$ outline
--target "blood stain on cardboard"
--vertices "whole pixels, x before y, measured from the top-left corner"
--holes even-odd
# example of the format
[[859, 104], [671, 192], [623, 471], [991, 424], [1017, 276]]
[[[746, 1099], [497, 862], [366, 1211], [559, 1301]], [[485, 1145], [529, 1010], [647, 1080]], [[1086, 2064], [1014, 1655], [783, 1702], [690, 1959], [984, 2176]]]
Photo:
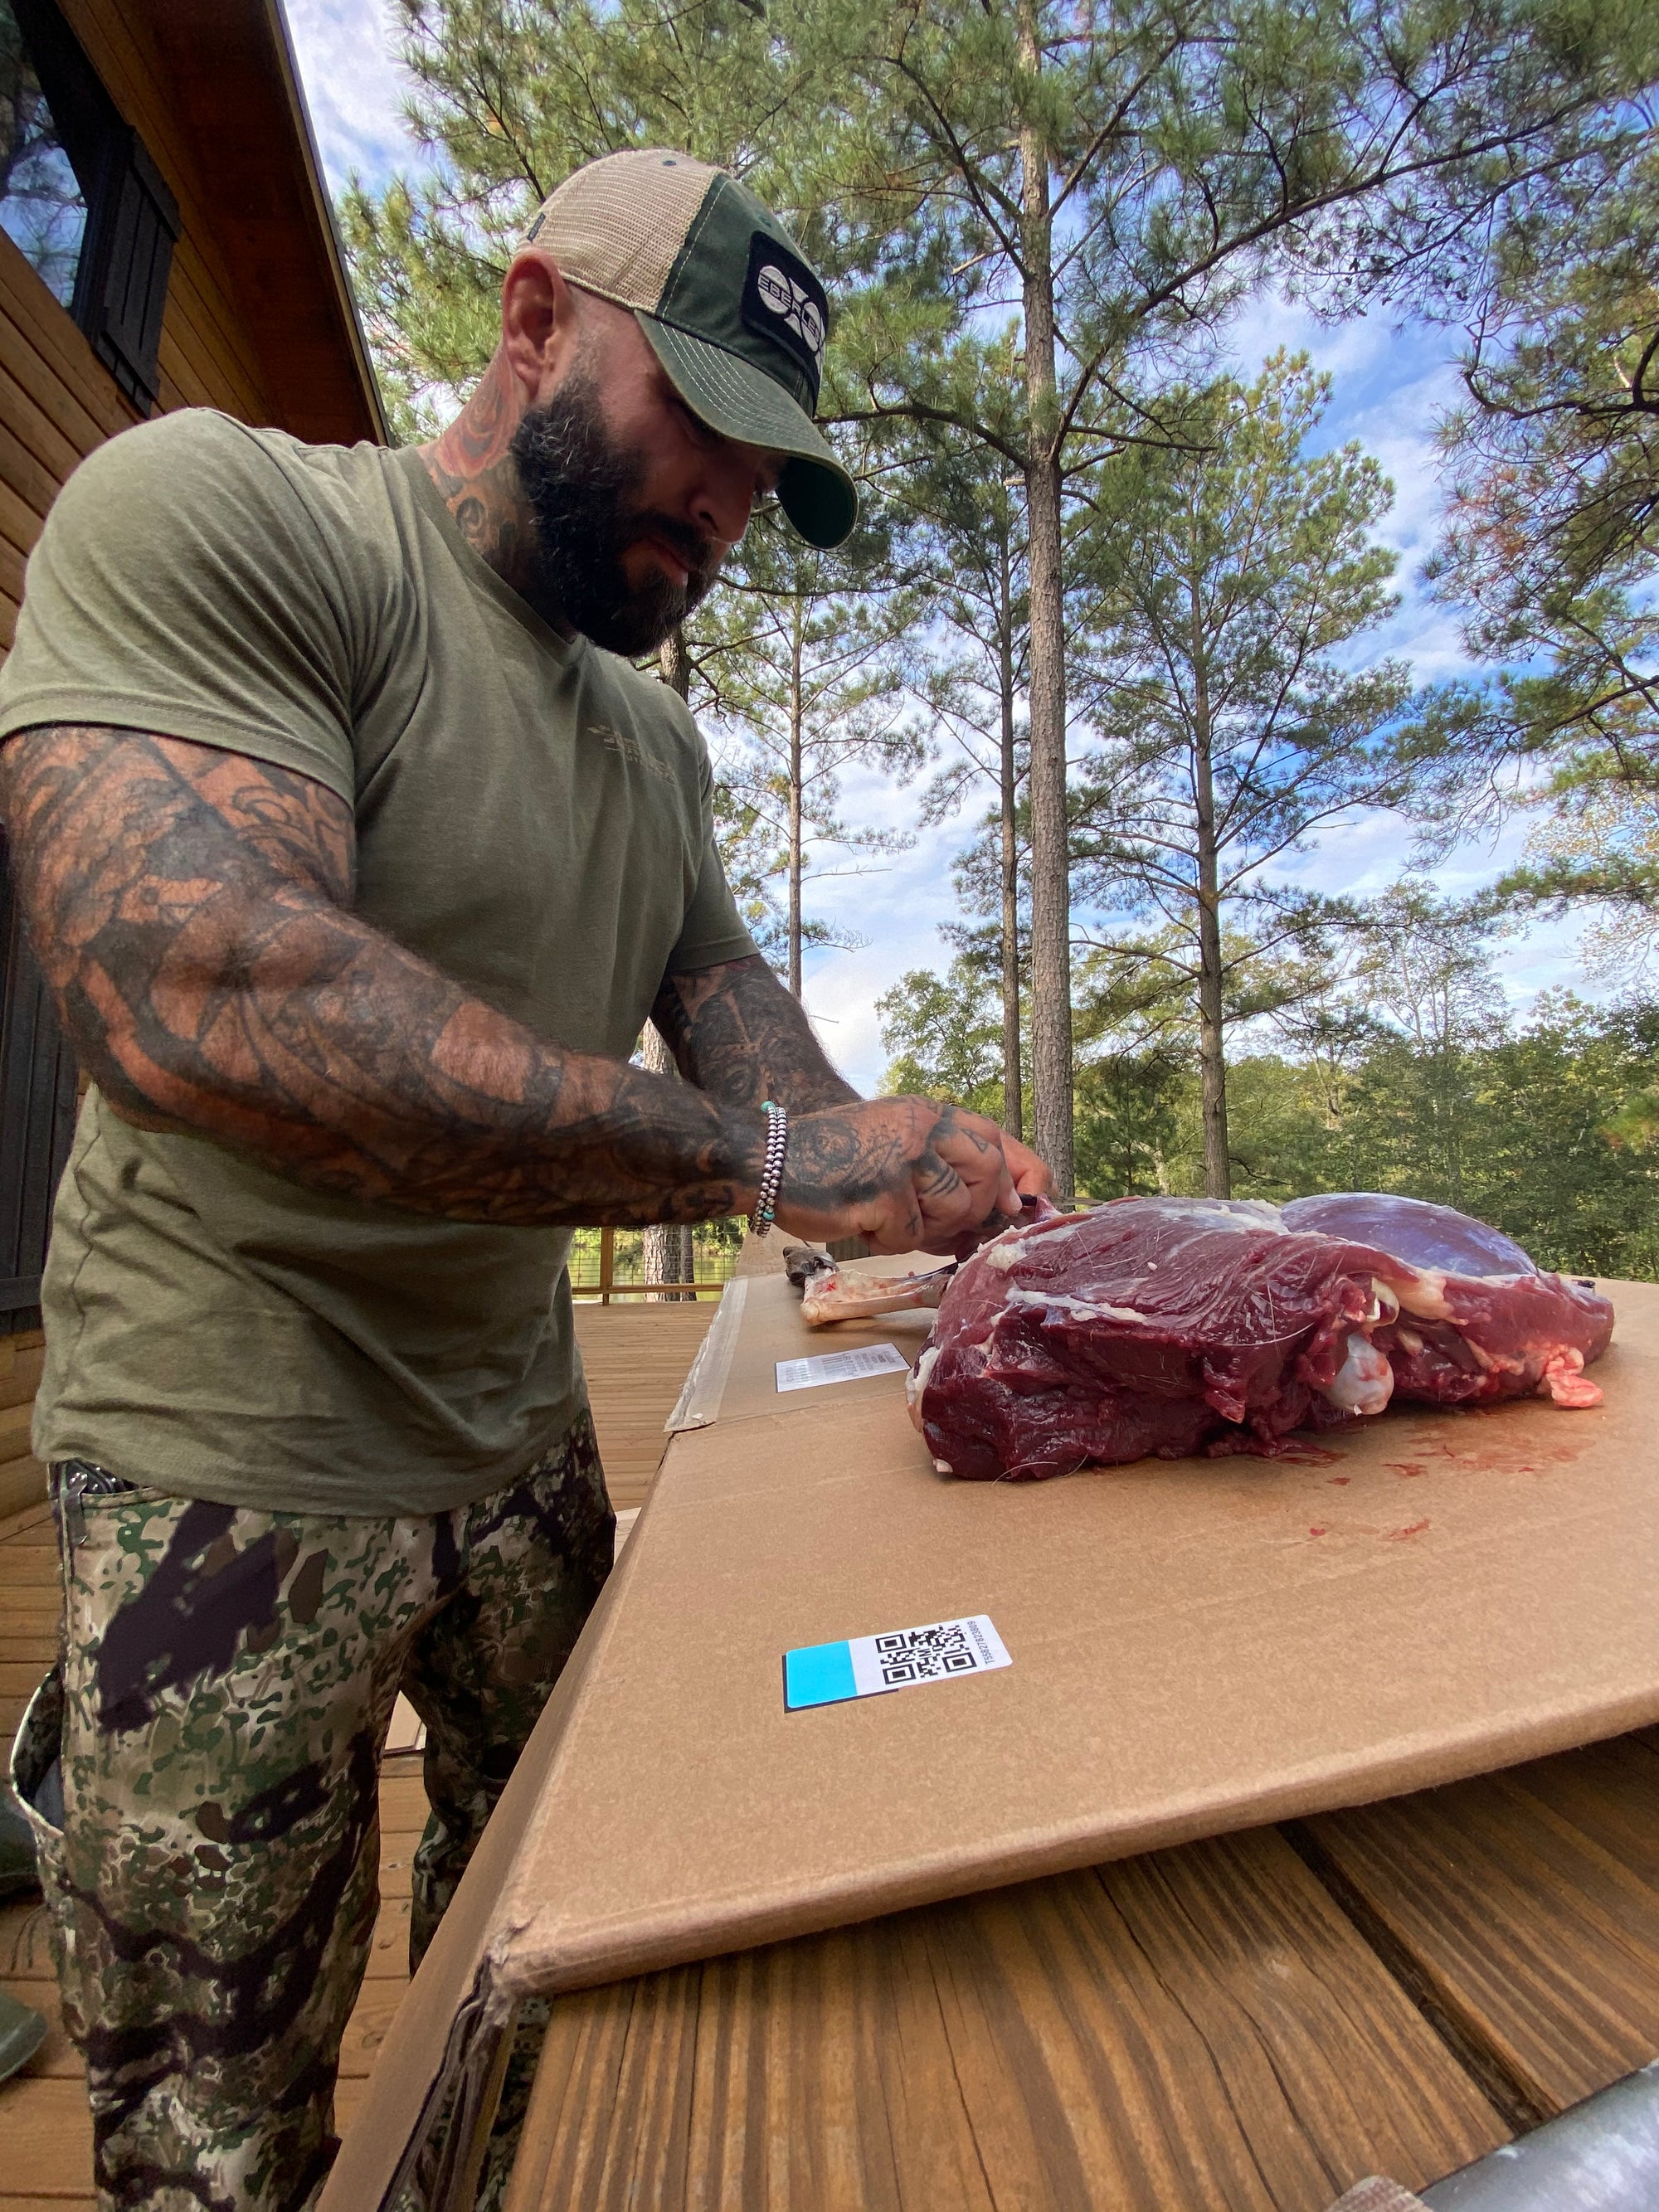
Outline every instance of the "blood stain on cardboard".
[[[1540, 1408], [1539, 1418], [1564, 1425], [1545, 1442], [1540, 1437], [1535, 1422], [1495, 1424], [1477, 1439], [1464, 1431], [1455, 1440], [1434, 1427], [1416, 1431], [1406, 1439], [1406, 1447], [1415, 1457], [1385, 1462], [1401, 1474], [1430, 1473], [1427, 1462], [1436, 1462], [1441, 1471], [1536, 1474], [1577, 1462], [1597, 1442], [1594, 1427], [1584, 1413]], [[1492, 1413], [1479, 1408], [1461, 1417], [1464, 1421], [1492, 1419]]]

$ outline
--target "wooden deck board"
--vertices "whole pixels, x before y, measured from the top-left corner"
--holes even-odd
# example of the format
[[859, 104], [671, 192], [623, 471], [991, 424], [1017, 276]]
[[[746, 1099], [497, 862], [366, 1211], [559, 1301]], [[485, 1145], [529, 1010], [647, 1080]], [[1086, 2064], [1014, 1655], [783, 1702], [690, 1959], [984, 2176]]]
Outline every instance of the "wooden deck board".
[[693, 1359], [718, 1307], [714, 1300], [690, 1304], [602, 1307], [587, 1302], [576, 1305], [576, 1326], [611, 1503], [618, 1510], [641, 1505], [653, 1480], [667, 1441], [665, 1426]]
[[1459, 2027], [1504, 2068], [1538, 2111], [1553, 2113], [1659, 2054], [1659, 1759], [1644, 1743], [1619, 1741], [1307, 1824], [1321, 1849], [1412, 1956]]
[[1322, 2212], [1350, 2183], [1379, 2168], [1419, 2184], [1504, 2141], [1504, 2125], [1306, 1869], [1273, 1830], [933, 1907], [586, 1994], [556, 2004], [509, 2212], [781, 2204], [803, 2212], [858, 2206], [900, 2212], [1020, 2208], [1020, 2212]]

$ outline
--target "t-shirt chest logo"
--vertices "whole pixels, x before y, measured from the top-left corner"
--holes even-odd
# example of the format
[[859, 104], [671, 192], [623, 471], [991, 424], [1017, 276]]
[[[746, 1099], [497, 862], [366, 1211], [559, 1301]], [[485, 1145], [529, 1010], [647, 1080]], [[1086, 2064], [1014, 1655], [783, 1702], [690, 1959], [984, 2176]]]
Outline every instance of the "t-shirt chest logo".
[[586, 726], [587, 734], [627, 762], [661, 781], [672, 786], [678, 782], [672, 769], [643, 746], [636, 737], [605, 724], [591, 723]]

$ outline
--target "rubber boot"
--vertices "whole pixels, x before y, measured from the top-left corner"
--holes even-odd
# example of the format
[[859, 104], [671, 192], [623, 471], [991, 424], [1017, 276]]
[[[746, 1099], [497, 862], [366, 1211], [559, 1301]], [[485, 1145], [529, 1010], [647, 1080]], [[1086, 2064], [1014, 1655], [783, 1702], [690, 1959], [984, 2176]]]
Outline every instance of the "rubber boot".
[[46, 2037], [48, 2023], [43, 2015], [0, 1990], [0, 2082], [18, 2071], [33, 2057]]
[[26, 1819], [3, 1786], [0, 1786], [0, 1900], [40, 1887], [33, 1837]]

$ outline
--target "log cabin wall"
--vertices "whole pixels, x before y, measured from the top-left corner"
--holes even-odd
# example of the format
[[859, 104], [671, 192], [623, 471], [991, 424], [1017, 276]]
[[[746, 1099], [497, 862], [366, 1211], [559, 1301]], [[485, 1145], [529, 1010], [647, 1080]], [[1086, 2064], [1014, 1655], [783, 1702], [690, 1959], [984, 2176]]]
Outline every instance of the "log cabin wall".
[[[156, 359], [158, 411], [203, 404], [317, 441], [385, 441], [385, 422], [354, 314], [277, 0], [58, 0], [58, 13], [177, 203], [178, 216]], [[26, 561], [58, 488], [83, 456], [142, 417], [82, 329], [9, 237], [0, 231], [0, 659], [15, 636]], [[21, 933], [0, 841], [0, 1337], [34, 1328], [50, 1200], [67, 1152], [75, 1103], [75, 1069]]]

